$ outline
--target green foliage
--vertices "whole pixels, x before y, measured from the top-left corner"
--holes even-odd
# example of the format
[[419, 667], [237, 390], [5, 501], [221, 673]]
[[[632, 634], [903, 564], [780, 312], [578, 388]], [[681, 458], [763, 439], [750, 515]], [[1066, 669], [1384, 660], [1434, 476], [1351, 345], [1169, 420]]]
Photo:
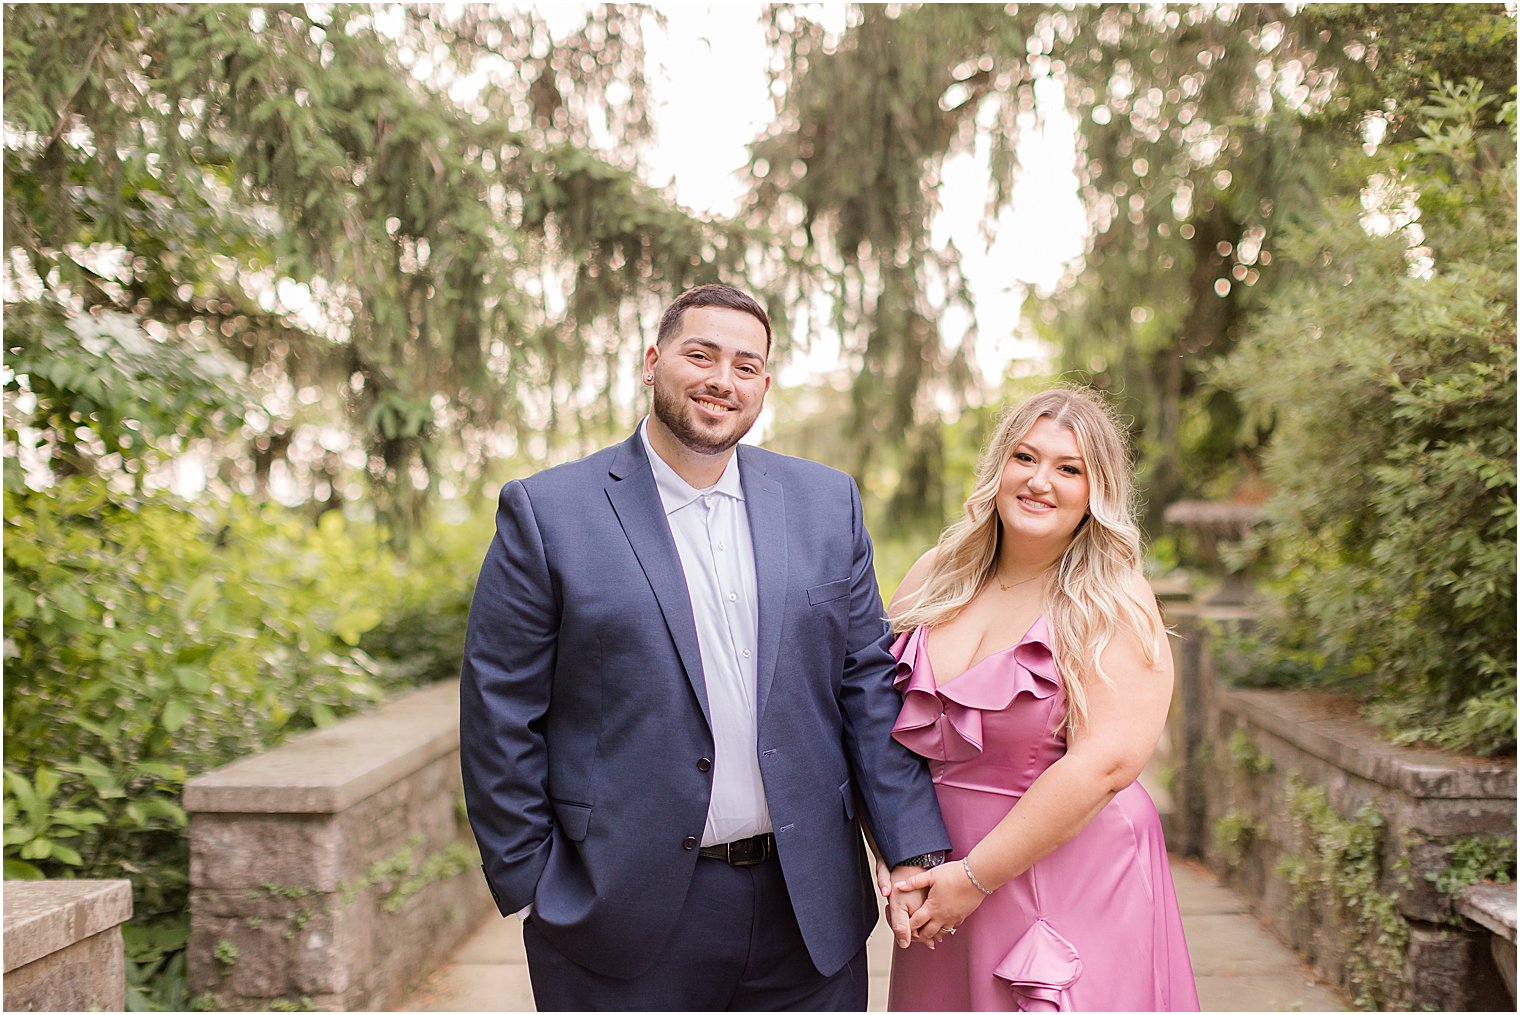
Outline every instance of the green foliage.
[[[1217, 625], [1210, 635], [1210, 644], [1221, 679], [1230, 686], [1250, 688], [1321, 687], [1333, 685], [1336, 681], [1326, 670], [1327, 661], [1324, 652], [1308, 647], [1288, 644], [1257, 627], [1249, 631]], [[1283, 589], [1292, 587], [1289, 583], [1262, 582], [1263, 595], [1287, 594]]]
[[127, 1011], [181, 1011], [193, 1007], [187, 998], [186, 965], [185, 950], [189, 935], [188, 914], [148, 921], [137, 919], [134, 913], [134, 919], [123, 926], [123, 943], [127, 960], [125, 966], [125, 1007]]
[[[1209, 382], [1208, 365], [1225, 355], [1278, 284], [1278, 232], [1320, 219], [1323, 202], [1358, 193], [1362, 185], [1358, 130], [1367, 113], [1406, 109], [1412, 81], [1476, 76], [1496, 86], [1514, 80], [1515, 19], [1496, 5], [1415, 6], [1238, 4], [857, 5], [838, 40], [796, 8], [777, 7], [769, 19], [773, 41], [786, 56], [774, 73], [784, 89], [778, 122], [752, 149], [752, 221], [776, 231], [783, 278], [799, 298], [818, 297], [861, 375], [851, 391], [849, 470], [894, 492], [890, 522], [911, 528], [938, 523], [943, 449], [935, 433], [940, 404], [968, 388], [967, 336], [958, 342], [930, 323], [971, 305], [957, 250], [934, 240], [932, 228], [946, 159], [982, 148], [989, 162], [988, 221], [1010, 202], [1020, 173], [1019, 146], [1054, 109], [1038, 92], [1060, 86], [1078, 133], [1077, 179], [1092, 231], [1086, 252], [1053, 292], [1027, 302], [1031, 327], [1061, 350], [1062, 366], [1109, 390], [1134, 419], [1152, 532], [1165, 506], [1182, 496], [1259, 497], [1263, 492], [1249, 448], [1254, 434], [1231, 390]], [[885, 454], [902, 459], [873, 474], [874, 459]]]
[[1259, 836], [1261, 830], [1252, 820], [1239, 812], [1232, 809], [1216, 820], [1213, 831], [1215, 841], [1229, 864], [1235, 867], [1241, 863], [1253, 843]]
[[1517, 846], [1514, 837], [1477, 836], [1461, 839], [1447, 846], [1448, 865], [1440, 871], [1427, 874], [1427, 878], [1442, 893], [1455, 896], [1469, 886], [1485, 881], [1512, 883], [1517, 875]]
[[971, 306], [956, 251], [931, 243], [930, 224], [940, 200], [934, 180], [977, 102], [944, 99], [960, 80], [973, 90], [968, 99], [985, 95], [991, 76], [958, 72], [993, 38], [1013, 49], [1024, 28], [987, 5], [956, 4], [929, 7], [858, 5], [850, 11], [851, 27], [835, 45], [802, 10], [778, 4], [768, 12], [770, 42], [787, 57], [776, 65], [784, 103], [774, 129], [751, 146], [752, 206], [747, 222], [775, 235], [774, 254], [789, 304], [821, 308], [856, 370], [849, 397], [849, 424], [837, 462], [865, 486], [880, 451], [894, 452], [891, 525], [910, 529], [941, 526], [941, 447], [928, 407], [935, 393], [957, 394], [972, 386], [967, 346], [947, 348], [935, 321], [946, 306]]
[[[347, 906], [366, 891], [379, 886], [387, 889], [379, 899], [381, 911], [395, 913], [414, 895], [431, 885], [476, 868], [480, 859], [477, 847], [472, 843], [456, 840], [418, 858], [424, 835], [417, 832], [390, 854], [372, 862], [362, 878], [339, 883], [335, 895], [338, 906]], [[281, 935], [288, 939], [301, 929], [319, 912], [331, 912], [333, 895], [305, 885], [283, 885], [267, 881], [259, 890], [248, 893], [255, 898], [262, 895], [294, 902], [312, 899], [321, 902], [320, 910], [303, 904], [292, 909], [292, 926]], [[250, 919], [250, 927], [257, 929], [257, 925]]]
[[[45, 490], [15, 489], [5, 491], [5, 855], [7, 877], [130, 877], [134, 886], [134, 921], [127, 938], [135, 1005], [182, 1008], [188, 854], [181, 794], [186, 779], [379, 700], [389, 691], [458, 670], [459, 630], [450, 661], [441, 629], [403, 644], [393, 636], [372, 651], [366, 640], [396, 603], [398, 617], [468, 596], [483, 535], [467, 548], [459, 533], [416, 541], [416, 552], [427, 564], [408, 569], [373, 529], [345, 524], [338, 512], [327, 512], [316, 526], [299, 513], [244, 501], [191, 506], [167, 494], [112, 495], [93, 477], [75, 476]], [[386, 658], [379, 650], [416, 649], [420, 658]]]
[[1405, 981], [1404, 964], [1409, 928], [1400, 915], [1395, 898], [1382, 890], [1385, 819], [1368, 804], [1349, 820], [1335, 811], [1323, 787], [1307, 785], [1291, 775], [1286, 783], [1287, 811], [1293, 820], [1297, 842], [1278, 864], [1277, 872], [1291, 889], [1293, 906], [1314, 914], [1314, 923], [1326, 926], [1328, 934], [1348, 934], [1352, 943], [1347, 950], [1346, 972], [1359, 1009], [1386, 1010], [1407, 1006], [1399, 991]]
[[444, 505], [439, 517], [415, 537], [398, 574], [404, 577], [388, 587], [385, 608], [359, 618], [374, 623], [358, 634], [357, 645], [374, 658], [386, 660], [393, 673], [407, 684], [420, 686], [459, 676], [464, 632], [480, 560], [492, 535], [494, 501], [482, 500], [485, 510], [467, 514], [457, 503]]
[[1270, 755], [1260, 750], [1244, 730], [1238, 729], [1233, 732], [1227, 745], [1227, 749], [1233, 771], [1240, 775], [1259, 775], [1271, 772], [1274, 766]]
[[223, 939], [218, 941], [213, 950], [213, 958], [224, 966], [228, 972], [237, 963], [239, 956], [239, 951], [236, 945], [227, 939]]
[[[636, 150], [648, 137], [640, 9], [603, 5], [588, 11], [582, 30], [556, 38], [536, 11], [520, 6], [135, 4], [13, 4], [5, 7], [5, 234], [19, 302], [48, 297], [72, 315], [102, 309], [133, 315], [164, 345], [220, 345], [245, 365], [258, 421], [222, 447], [233, 488], [264, 484], [277, 461], [301, 494], [332, 502], [367, 479], [372, 502], [398, 537], [416, 526], [442, 478], [457, 488], [477, 482], [487, 444], [530, 442], [541, 459], [546, 433], [625, 416], [612, 394], [640, 350], [641, 318], [672, 291], [740, 269], [739, 232], [695, 218], [638, 179]], [[54, 445], [71, 440], [67, 427], [44, 438]], [[598, 135], [610, 136], [617, 151], [597, 150]]]
[[398, 878], [392, 874], [393, 886], [381, 902], [381, 910], [390, 914], [397, 911], [414, 895], [436, 882], [457, 876], [478, 866], [480, 858], [475, 844], [455, 841], [425, 857], [419, 866], [415, 862], [402, 872], [407, 876]]
[[1059, 9], [1044, 5], [861, 5], [838, 43], [790, 8], [774, 13], [771, 30], [792, 58], [777, 72], [787, 86], [782, 119], [753, 150], [755, 217], [781, 232], [798, 291], [823, 296], [863, 375], [852, 390], [853, 471], [863, 482], [873, 456], [895, 443], [906, 449], [894, 519], [936, 518], [940, 464], [933, 426], [939, 401], [968, 387], [968, 336], [949, 344], [929, 322], [971, 302], [959, 273], [960, 252], [930, 241], [944, 160], [985, 143], [990, 156], [989, 215], [1011, 200], [1019, 172], [1018, 145], [1051, 109], [1036, 90], [1061, 85], [1079, 131], [1079, 177], [1095, 235], [1084, 273], [1039, 307], [1036, 327], [1062, 350], [1064, 365], [1115, 391], [1140, 424], [1150, 498], [1158, 511], [1189, 482], [1194, 490], [1232, 454], [1236, 418], [1226, 396], [1199, 396], [1192, 362], [1223, 351], [1244, 287], [1225, 300], [1216, 295], [1215, 282], [1256, 281], [1259, 235], [1237, 253], [1235, 245], [1265, 218], [1258, 199], [1293, 188], [1304, 165], [1295, 115], [1260, 125], [1258, 111], [1290, 63], [1309, 89], [1328, 75], [1315, 61], [1320, 42], [1275, 5], [1159, 9], [1153, 5], [1115, 4]]
[[[60, 468], [75, 472], [115, 466], [132, 475], [140, 487], [148, 466], [162, 462], [192, 440], [220, 435], [240, 424], [247, 407], [243, 391], [243, 368], [220, 350], [196, 343], [171, 344], [151, 337], [138, 318], [112, 310], [89, 315], [72, 313], [58, 302], [45, 297], [7, 310], [6, 441], [11, 447], [27, 452], [35, 463], [55, 458]], [[8, 486], [19, 487], [23, 475], [19, 469], [8, 472]]]
[[1031, 307], [1039, 332], [1060, 346], [1066, 366], [1086, 371], [1135, 418], [1141, 487], [1148, 499], [1147, 528], [1157, 530], [1164, 507], [1184, 496], [1224, 499], [1255, 493], [1251, 465], [1238, 454], [1239, 410], [1229, 395], [1202, 382], [1208, 364], [1228, 352], [1245, 320], [1274, 284], [1275, 234], [1283, 222], [1311, 213], [1322, 191], [1337, 184], [1331, 172], [1337, 140], [1315, 117], [1328, 103], [1344, 57], [1296, 14], [1277, 4], [1154, 7], [1112, 4], [1083, 8], [1071, 17], [1052, 56], [1074, 66], [1065, 91], [1080, 132], [1079, 182], [1093, 232], [1087, 252], [1055, 292]]
[[1310, 29], [1328, 31], [1334, 40], [1364, 55], [1346, 65], [1346, 108], [1355, 113], [1378, 109], [1387, 115], [1392, 136], [1398, 138], [1418, 135], [1419, 110], [1426, 102], [1432, 76], [1458, 81], [1471, 78], [1485, 83], [1492, 92], [1513, 85], [1515, 78], [1516, 20], [1503, 4], [1363, 4], [1306, 4], [1299, 15]]
[[1289, 657], [1314, 659], [1374, 701], [1369, 715], [1400, 741], [1424, 740], [1459, 749], [1505, 754], [1515, 745], [1516, 407], [1514, 192], [1510, 170], [1484, 161], [1476, 127], [1487, 97], [1469, 85], [1441, 87], [1427, 107], [1422, 139], [1390, 147], [1382, 156], [1386, 180], [1397, 180], [1417, 194], [1421, 234], [1369, 235], [1360, 205], [1341, 205], [1319, 225], [1286, 232], [1279, 255], [1293, 275], [1218, 375], [1273, 433], [1261, 457], [1275, 493], [1266, 538], [1285, 595], [1282, 618], [1270, 636]]

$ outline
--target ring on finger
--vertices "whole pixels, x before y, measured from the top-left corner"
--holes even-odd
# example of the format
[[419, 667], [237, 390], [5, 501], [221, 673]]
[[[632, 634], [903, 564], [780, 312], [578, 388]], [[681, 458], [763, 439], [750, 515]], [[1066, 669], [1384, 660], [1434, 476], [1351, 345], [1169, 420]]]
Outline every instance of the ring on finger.
[[949, 927], [944, 929], [946, 934], [953, 935], [957, 932], [957, 928], [955, 927]]

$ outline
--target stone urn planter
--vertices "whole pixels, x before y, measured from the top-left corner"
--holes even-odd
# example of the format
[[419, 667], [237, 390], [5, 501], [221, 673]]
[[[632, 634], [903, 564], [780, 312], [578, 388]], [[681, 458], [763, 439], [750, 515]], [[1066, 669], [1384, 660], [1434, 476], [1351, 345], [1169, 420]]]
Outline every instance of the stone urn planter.
[[1238, 548], [1252, 528], [1264, 522], [1269, 515], [1261, 505], [1197, 500], [1185, 500], [1172, 503], [1163, 514], [1164, 522], [1180, 531], [1186, 549], [1204, 561], [1219, 582], [1213, 593], [1204, 599], [1204, 604], [1220, 606], [1242, 605], [1248, 600], [1251, 588], [1248, 572], [1256, 557], [1232, 565], [1226, 558], [1230, 549]]

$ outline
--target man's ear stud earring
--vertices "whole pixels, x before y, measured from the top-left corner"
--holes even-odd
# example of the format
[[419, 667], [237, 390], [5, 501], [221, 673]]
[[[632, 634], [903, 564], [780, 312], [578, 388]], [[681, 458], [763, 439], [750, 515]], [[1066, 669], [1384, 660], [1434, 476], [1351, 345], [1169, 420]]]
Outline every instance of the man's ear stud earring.
[[653, 378], [652, 373], [647, 373], [644, 377], [645, 384], [652, 383]]

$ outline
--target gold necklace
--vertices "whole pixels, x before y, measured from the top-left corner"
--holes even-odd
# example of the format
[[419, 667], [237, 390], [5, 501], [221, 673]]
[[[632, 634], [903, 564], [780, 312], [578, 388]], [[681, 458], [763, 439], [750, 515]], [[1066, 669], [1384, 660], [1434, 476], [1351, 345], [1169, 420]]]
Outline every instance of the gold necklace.
[[1033, 581], [1044, 576], [1049, 570], [1048, 566], [1046, 569], [1031, 577], [1008, 584], [1003, 583], [997, 571], [994, 571], [994, 578], [1002, 591], [1008, 591], [1014, 588]]

